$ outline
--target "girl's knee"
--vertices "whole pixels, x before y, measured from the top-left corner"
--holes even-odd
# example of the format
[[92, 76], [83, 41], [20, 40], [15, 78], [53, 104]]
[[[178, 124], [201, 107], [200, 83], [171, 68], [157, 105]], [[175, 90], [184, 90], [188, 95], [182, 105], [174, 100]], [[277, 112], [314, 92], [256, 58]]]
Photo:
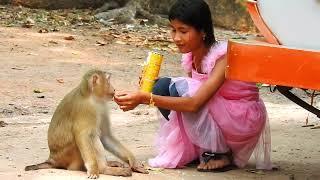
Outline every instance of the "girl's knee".
[[152, 91], [153, 94], [157, 95], [166, 96], [170, 96], [169, 87], [171, 82], [171, 78], [163, 77], [164, 78], [160, 78], [156, 81]]

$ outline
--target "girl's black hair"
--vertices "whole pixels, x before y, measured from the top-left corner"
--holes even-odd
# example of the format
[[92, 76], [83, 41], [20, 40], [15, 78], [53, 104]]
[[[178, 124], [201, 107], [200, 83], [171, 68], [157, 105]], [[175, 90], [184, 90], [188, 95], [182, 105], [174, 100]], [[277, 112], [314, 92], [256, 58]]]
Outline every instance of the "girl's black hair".
[[207, 3], [203, 0], [177, 0], [177, 1], [171, 8], [169, 12], [169, 20], [171, 21], [175, 19], [176, 19], [184, 23], [193, 27], [197, 30], [199, 31], [203, 31], [205, 33], [205, 37], [204, 41], [207, 46], [210, 46], [216, 42], [214, 35], [212, 20], [210, 9]]

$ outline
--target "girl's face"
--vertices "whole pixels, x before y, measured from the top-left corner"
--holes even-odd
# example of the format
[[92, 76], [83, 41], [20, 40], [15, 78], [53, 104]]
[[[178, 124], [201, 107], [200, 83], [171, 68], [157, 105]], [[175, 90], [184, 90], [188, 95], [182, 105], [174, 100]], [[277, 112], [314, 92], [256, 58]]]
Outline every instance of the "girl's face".
[[175, 20], [170, 21], [171, 31], [171, 35], [174, 42], [177, 46], [178, 47], [180, 52], [183, 53], [187, 53], [195, 50], [205, 45], [203, 39], [204, 33], [198, 31], [193, 27], [189, 25], [185, 24], [177, 19], [173, 19]]

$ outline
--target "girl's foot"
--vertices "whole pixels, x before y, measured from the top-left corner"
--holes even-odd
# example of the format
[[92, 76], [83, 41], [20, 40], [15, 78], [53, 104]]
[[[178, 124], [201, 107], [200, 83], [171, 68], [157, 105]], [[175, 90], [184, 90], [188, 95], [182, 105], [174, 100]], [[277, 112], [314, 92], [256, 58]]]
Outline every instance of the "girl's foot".
[[212, 159], [207, 162], [208, 163], [202, 162], [200, 163], [197, 168], [199, 171], [203, 170], [205, 171], [217, 169], [222, 168], [231, 164], [230, 160], [226, 157], [221, 158], [223, 159], [217, 160]]
[[232, 158], [231, 153], [220, 154], [214, 153], [210, 153], [207, 152], [203, 153], [204, 162], [201, 162], [198, 166], [196, 170], [204, 172], [202, 171], [208, 172], [206, 171], [220, 172], [224, 172], [235, 168], [235, 167], [232, 163]]

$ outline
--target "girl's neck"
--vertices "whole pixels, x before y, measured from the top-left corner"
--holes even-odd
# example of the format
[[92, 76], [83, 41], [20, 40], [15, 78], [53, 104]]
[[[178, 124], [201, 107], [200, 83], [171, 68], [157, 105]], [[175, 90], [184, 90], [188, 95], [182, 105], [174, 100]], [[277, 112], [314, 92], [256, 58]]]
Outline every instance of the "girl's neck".
[[193, 64], [196, 71], [201, 72], [201, 63], [204, 58], [208, 53], [210, 48], [205, 46], [203, 46], [196, 49], [197, 50], [192, 51], [193, 60]]

